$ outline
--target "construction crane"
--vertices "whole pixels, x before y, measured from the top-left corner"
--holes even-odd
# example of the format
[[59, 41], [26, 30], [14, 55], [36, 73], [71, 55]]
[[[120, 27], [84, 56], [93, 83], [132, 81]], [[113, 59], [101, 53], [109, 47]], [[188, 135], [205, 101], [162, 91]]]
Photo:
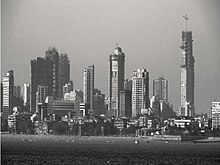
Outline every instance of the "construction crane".
[[183, 16], [184, 20], [185, 18], [186, 24], [185, 22], [186, 26], [185, 24], [186, 28], [186, 32], [187, 30], [187, 21], [190, 19], [187, 17], [187, 13], [186, 16]]

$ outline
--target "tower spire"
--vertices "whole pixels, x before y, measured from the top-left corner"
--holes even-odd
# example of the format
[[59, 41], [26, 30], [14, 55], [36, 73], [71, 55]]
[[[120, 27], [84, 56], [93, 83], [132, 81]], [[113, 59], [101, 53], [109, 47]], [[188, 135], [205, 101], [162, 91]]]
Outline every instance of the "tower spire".
[[190, 19], [187, 17], [187, 13], [185, 17], [184, 15], [183, 17], [185, 20], [185, 26], [187, 32], [187, 21]]

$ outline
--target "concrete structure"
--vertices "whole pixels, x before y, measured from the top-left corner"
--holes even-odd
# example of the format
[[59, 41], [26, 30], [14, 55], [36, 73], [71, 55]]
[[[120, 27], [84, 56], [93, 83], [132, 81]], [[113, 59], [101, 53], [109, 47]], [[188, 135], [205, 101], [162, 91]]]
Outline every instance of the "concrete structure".
[[29, 106], [30, 104], [30, 84], [24, 83], [21, 87], [21, 98], [22, 98], [24, 102], [24, 106]]
[[185, 30], [187, 31], [182, 31], [182, 46], [180, 47], [182, 51], [181, 70], [181, 104], [180, 106], [178, 115], [181, 116], [193, 116], [195, 115], [194, 96], [194, 66], [195, 60], [193, 54], [193, 46], [192, 33], [193, 32]]
[[137, 71], [134, 71], [132, 79], [132, 117], [134, 117], [140, 114], [141, 114], [141, 109], [145, 109], [149, 108], [149, 71], [148, 73], [146, 69], [137, 69]]
[[83, 92], [80, 90], [72, 90], [74, 91], [70, 91], [70, 93], [65, 93], [64, 96], [64, 100], [72, 101], [76, 102], [83, 103]]
[[37, 86], [40, 85], [44, 86], [48, 86], [48, 94], [49, 96], [53, 96], [54, 99], [59, 99], [63, 98], [63, 86], [70, 81], [70, 67], [69, 60], [66, 54], [61, 54], [61, 56], [59, 56], [59, 52], [58, 51], [55, 47], [47, 48], [49, 49], [45, 51], [45, 58], [37, 57], [36, 59], [31, 61], [31, 111], [34, 112], [36, 111], [36, 98]]
[[90, 105], [86, 103], [80, 103], [80, 114], [81, 118], [83, 115], [85, 117], [89, 115], [89, 111]]
[[101, 93], [101, 90], [95, 89], [94, 90], [94, 115], [98, 115], [98, 116], [102, 114], [105, 114], [105, 95]]
[[63, 93], [63, 97], [65, 93], [70, 93], [71, 90], [72, 92], [74, 88], [73, 81], [71, 81], [69, 82], [63, 86], [63, 91], [62, 89]]
[[108, 112], [109, 116], [114, 115], [112, 116], [120, 117], [120, 91], [124, 90], [124, 84], [125, 66], [125, 54], [123, 53], [121, 48], [117, 46], [114, 50], [112, 54], [110, 54], [109, 58], [109, 62], [108, 81]]
[[[59, 92], [58, 97], [59, 99], [63, 98], [64, 93], [63, 90], [63, 86], [66, 86], [64, 85], [70, 83], [70, 63], [69, 59], [67, 55], [68, 54], [61, 54], [59, 58], [59, 62], [58, 75], [58, 82], [59, 80], [58, 87], [59, 85], [58, 90]], [[68, 84], [70, 85], [72, 84]]]
[[1, 111], [3, 112], [2, 117], [7, 120], [9, 115], [10, 115], [14, 112], [12, 111], [13, 109], [13, 99], [14, 95], [13, 91], [14, 87], [14, 74], [13, 70], [9, 70], [11, 71], [8, 71], [6, 76], [2, 78], [2, 91], [3, 89], [2, 93], [3, 97], [2, 95], [2, 109]]
[[163, 100], [167, 102], [168, 102], [168, 80], [167, 80], [163, 77], [162, 76], [157, 79], [153, 80], [153, 97], [154, 95], [156, 99], [159, 100]]
[[212, 128], [220, 128], [220, 101], [213, 101], [212, 103], [211, 112], [212, 124]]
[[47, 69], [47, 64], [45, 59], [40, 57], [35, 58], [37, 59], [31, 60], [31, 92], [30, 91], [31, 98], [30, 102], [31, 106], [30, 107], [32, 112], [36, 112], [36, 98], [37, 86], [40, 85], [48, 85], [47, 76], [48, 76]]
[[51, 100], [48, 102], [47, 109], [48, 113], [52, 115], [53, 114], [58, 115], [56, 116], [62, 117], [66, 115], [69, 116], [80, 116], [80, 103], [78, 102], [74, 103], [73, 101], [55, 100]]
[[83, 82], [83, 99], [84, 103], [86, 103], [90, 105], [90, 110], [93, 111], [94, 109], [94, 65], [90, 66], [87, 66], [89, 67], [84, 69]]
[[15, 86], [14, 87], [14, 92], [13, 92], [15, 97], [17, 97], [21, 98], [21, 86], [19, 85]]
[[[59, 97], [59, 75], [58, 77], [59, 69], [59, 54], [58, 50], [54, 47], [49, 47], [47, 51], [46, 49], [45, 56], [47, 68], [48, 69], [44, 71], [47, 72], [47, 79], [48, 93], [49, 95], [54, 97], [54, 99], [58, 99]], [[41, 85], [43, 84], [38, 84]]]

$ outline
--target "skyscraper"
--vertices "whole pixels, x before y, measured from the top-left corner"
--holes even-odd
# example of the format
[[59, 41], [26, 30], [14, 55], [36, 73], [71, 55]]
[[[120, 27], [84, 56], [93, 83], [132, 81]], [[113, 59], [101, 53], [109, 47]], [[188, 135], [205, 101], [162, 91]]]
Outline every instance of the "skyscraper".
[[83, 97], [84, 103], [86, 103], [90, 105], [90, 110], [94, 110], [94, 65], [90, 66], [87, 66], [89, 67], [84, 69], [83, 82]]
[[132, 111], [132, 80], [130, 80], [126, 79], [124, 82], [124, 90], [121, 90], [120, 93], [120, 117], [131, 117]]
[[182, 50], [181, 69], [181, 103], [179, 111], [179, 115], [182, 116], [194, 116], [195, 112], [194, 99], [194, 64], [195, 62], [193, 54], [193, 46], [192, 33], [193, 32], [185, 30], [187, 31], [182, 31], [182, 46], [180, 46], [181, 50]]
[[47, 64], [45, 58], [37, 57], [36, 59], [32, 60], [31, 61], [31, 104], [31, 110], [32, 112], [36, 112], [36, 94], [38, 85], [42, 85], [47, 86], [48, 84], [48, 73]]
[[11, 115], [13, 110], [13, 101], [14, 93], [13, 95], [14, 83], [14, 74], [13, 70], [9, 70], [11, 71], [8, 71], [6, 76], [2, 78], [3, 94], [2, 98], [3, 110], [2, 108], [3, 115], [3, 119], [7, 119], [9, 114], [10, 115]]
[[168, 80], [164, 79], [164, 77], [160, 76], [162, 77], [160, 77], [157, 79], [153, 80], [153, 96], [155, 96], [155, 99], [160, 100], [164, 100], [162, 101], [168, 102]]
[[105, 102], [105, 95], [101, 93], [101, 90], [95, 89], [94, 90], [94, 114], [97, 115], [105, 114], [104, 108]]
[[141, 114], [141, 109], [145, 109], [149, 108], [149, 71], [148, 73], [146, 69], [137, 69], [137, 71], [134, 71], [132, 79], [132, 117], [134, 117], [140, 114]]
[[67, 54], [61, 54], [59, 58], [59, 67], [58, 71], [59, 83], [59, 89], [58, 87], [59, 92], [58, 97], [59, 99], [63, 98], [63, 86], [68, 83], [69, 83], [70, 79], [70, 62], [68, 57]]
[[24, 83], [22, 87], [21, 85], [21, 98], [22, 98], [24, 102], [24, 106], [29, 106], [30, 104], [30, 84]]
[[124, 83], [125, 65], [125, 54], [123, 53], [121, 48], [117, 46], [114, 50], [112, 54], [110, 54], [109, 59], [109, 63], [108, 82], [108, 113], [109, 115], [113, 115], [117, 117], [120, 117], [120, 90], [121, 92], [124, 88]]
[[[46, 50], [45, 55], [47, 67], [47, 71], [44, 72], [47, 72], [47, 77], [48, 93], [49, 95], [54, 97], [54, 99], [58, 99], [59, 97], [59, 83], [58, 79], [59, 65], [59, 55], [58, 51], [55, 47], [51, 47]], [[39, 85], [41, 85], [40, 83]]]
[[37, 105], [36, 110], [37, 108], [36, 112], [38, 112], [38, 105], [41, 104], [41, 106], [44, 102], [45, 104], [45, 100], [48, 95], [48, 86], [46, 86], [38, 85], [36, 95], [36, 107]]

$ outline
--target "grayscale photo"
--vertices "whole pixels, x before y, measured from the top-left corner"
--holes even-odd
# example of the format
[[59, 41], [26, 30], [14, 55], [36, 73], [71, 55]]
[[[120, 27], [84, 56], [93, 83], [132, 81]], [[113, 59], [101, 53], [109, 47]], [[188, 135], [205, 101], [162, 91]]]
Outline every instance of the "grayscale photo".
[[220, 0], [215, 0], [1, 0], [1, 94], [1, 127], [0, 131], [1, 149], [1, 165], [137, 165], [216, 165], [220, 163], [220, 9]]

